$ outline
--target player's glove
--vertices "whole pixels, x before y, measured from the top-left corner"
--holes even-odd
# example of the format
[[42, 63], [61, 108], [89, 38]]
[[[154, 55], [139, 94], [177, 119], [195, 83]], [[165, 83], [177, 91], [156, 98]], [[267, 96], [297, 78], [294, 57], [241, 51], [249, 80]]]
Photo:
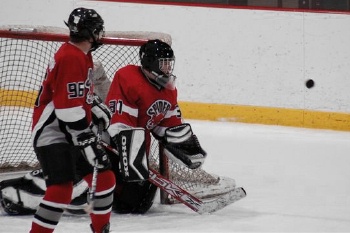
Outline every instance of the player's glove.
[[97, 163], [97, 167], [100, 171], [109, 169], [111, 166], [111, 164], [107, 154], [103, 147], [97, 142], [97, 139], [95, 135], [91, 132], [85, 132], [78, 135], [77, 140], [79, 148], [81, 149], [86, 160], [93, 166], [95, 166], [96, 161]]
[[111, 118], [112, 117], [112, 113], [108, 106], [105, 104], [103, 102], [99, 96], [95, 95], [94, 94], [94, 99], [93, 101], [91, 110], [92, 114], [92, 119], [94, 124], [97, 125], [102, 121], [104, 130], [105, 130], [109, 127]]
[[181, 124], [181, 125], [173, 127], [166, 129], [163, 142], [165, 148], [164, 151], [167, 156], [174, 161], [184, 165], [191, 169], [195, 169], [199, 167], [203, 164], [206, 157], [206, 153], [201, 147], [197, 138], [193, 133], [190, 124]]

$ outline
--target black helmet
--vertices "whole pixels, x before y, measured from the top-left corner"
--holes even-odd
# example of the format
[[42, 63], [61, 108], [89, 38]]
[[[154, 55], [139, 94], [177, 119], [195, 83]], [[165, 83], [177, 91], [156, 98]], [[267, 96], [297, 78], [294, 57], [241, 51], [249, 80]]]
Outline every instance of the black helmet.
[[168, 44], [157, 39], [155, 40], [149, 40], [148, 42], [141, 46], [140, 51], [139, 53], [142, 67], [147, 70], [151, 72], [155, 72], [158, 75], [164, 75], [168, 76], [169, 74], [168, 73], [164, 73], [161, 69], [160, 59], [169, 59], [173, 60], [175, 59], [173, 50], [172, 49]]
[[175, 58], [174, 53], [171, 47], [166, 43], [160, 40], [156, 39], [157, 40], [150, 40], [141, 46], [139, 53], [142, 68], [150, 72], [153, 76], [148, 75], [147, 78], [151, 80], [161, 86], [172, 90], [175, 86], [175, 81], [176, 77], [172, 73], [174, 68]]
[[75, 8], [71, 13], [69, 17], [68, 22], [65, 23], [69, 29], [70, 33], [71, 40], [74, 42], [80, 42], [86, 40], [93, 39], [92, 50], [96, 49], [102, 44], [100, 40], [104, 35], [104, 22], [102, 18], [96, 11], [92, 9], [82, 8]]

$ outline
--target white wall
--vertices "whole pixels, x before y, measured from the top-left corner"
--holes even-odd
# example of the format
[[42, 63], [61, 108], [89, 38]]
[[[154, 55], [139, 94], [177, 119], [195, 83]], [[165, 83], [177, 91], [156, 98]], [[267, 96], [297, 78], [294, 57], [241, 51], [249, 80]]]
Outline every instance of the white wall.
[[[179, 98], [183, 101], [192, 101], [208, 103], [221, 103], [246, 105], [280, 107], [341, 112], [350, 112], [350, 14], [331, 14], [230, 9], [123, 3], [104, 2], [100, 1], [56, 0], [2, 0], [0, 11], [0, 24], [24, 24], [57, 26], [64, 27], [64, 23], [72, 9], [79, 6], [94, 8], [105, 18], [106, 30], [131, 31], [157, 31], [172, 34], [173, 46], [177, 58], [175, 72], [178, 76]], [[308, 79], [313, 79], [316, 84], [314, 88], [307, 89], [304, 82]]]

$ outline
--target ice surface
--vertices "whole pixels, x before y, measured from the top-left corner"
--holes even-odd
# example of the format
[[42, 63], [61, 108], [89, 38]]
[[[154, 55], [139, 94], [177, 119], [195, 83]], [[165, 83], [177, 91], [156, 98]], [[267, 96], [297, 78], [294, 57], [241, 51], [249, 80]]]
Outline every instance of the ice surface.
[[[350, 132], [304, 129], [297, 128], [220, 122], [197, 121], [191, 120], [192, 126], [208, 156], [203, 168], [208, 172], [236, 179], [237, 186], [243, 186], [247, 192], [247, 197], [213, 214], [199, 215], [183, 205], [165, 206], [159, 204], [159, 198], [148, 213], [144, 215], [124, 215], [112, 214], [111, 225], [111, 232], [265, 232], [350, 232]], [[61, 220], [55, 232], [61, 233], [90, 232], [89, 225], [90, 220], [87, 215], [77, 216], [65, 215]], [[32, 216], [11, 217], [3, 213], [0, 216], [0, 232], [7, 233], [29, 232]], [[3, 174], [0, 179], [5, 179]]]

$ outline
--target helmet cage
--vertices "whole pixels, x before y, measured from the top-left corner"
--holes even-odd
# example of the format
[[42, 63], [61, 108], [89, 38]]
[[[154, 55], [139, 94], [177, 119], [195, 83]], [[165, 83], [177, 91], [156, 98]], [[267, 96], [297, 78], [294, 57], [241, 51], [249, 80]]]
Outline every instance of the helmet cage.
[[153, 77], [148, 77], [162, 87], [172, 90], [176, 87], [175, 86], [176, 76], [172, 73], [174, 68], [175, 62], [175, 58], [173, 57], [171, 58], [159, 58], [154, 60], [149, 67], [145, 69], [149, 70]]
[[172, 58], [159, 58], [158, 61], [158, 68], [160, 72], [161, 73], [167, 76], [173, 75], [172, 74], [174, 67], [175, 63], [175, 59], [174, 57]]

